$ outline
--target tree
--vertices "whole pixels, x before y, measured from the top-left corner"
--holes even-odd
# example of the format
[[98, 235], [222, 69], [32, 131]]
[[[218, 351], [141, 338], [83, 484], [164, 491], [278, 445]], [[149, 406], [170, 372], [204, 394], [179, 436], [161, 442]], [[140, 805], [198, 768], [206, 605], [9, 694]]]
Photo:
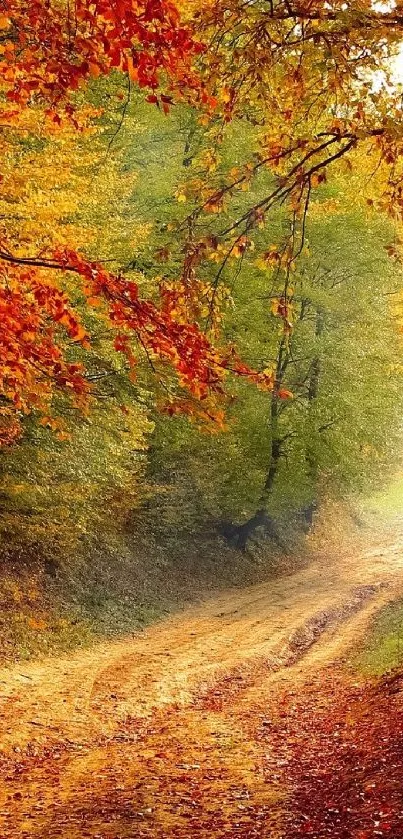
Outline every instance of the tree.
[[[84, 257], [77, 249], [50, 235], [41, 249], [37, 234], [38, 223], [29, 231], [14, 212], [10, 226], [6, 215], [0, 241], [0, 297], [2, 366], [0, 383], [1, 407], [1, 442], [11, 443], [20, 432], [20, 418], [34, 409], [50, 427], [58, 427], [51, 410], [55, 391], [61, 391], [83, 410], [92, 391], [83, 361], [71, 361], [65, 344], [74, 343], [90, 352], [90, 336], [67, 291], [69, 279], [61, 286], [56, 275], [74, 274], [79, 281], [75, 293], [86, 297], [88, 309], [100, 302], [110, 326], [110, 335], [116, 352], [123, 354], [133, 377], [137, 351], [144, 352], [153, 366], [162, 361], [162, 376], [167, 361], [176, 372], [181, 396], [174, 405], [174, 387], [167, 395], [172, 410], [197, 411], [212, 418], [218, 415], [209, 396], [222, 391], [222, 381], [230, 370], [253, 377], [270, 388], [270, 380], [243, 367], [231, 353], [215, 348], [194, 319], [183, 318], [175, 307], [175, 294], [164, 289], [152, 299], [142, 300], [135, 280], [107, 270], [104, 264]], [[16, 171], [23, 147], [29, 146], [34, 158], [59, 127], [71, 126], [79, 133], [98, 112], [81, 106], [79, 90], [83, 83], [116, 70], [125, 76], [129, 96], [134, 83], [147, 89], [149, 102], [160, 104], [166, 112], [178, 85], [194, 93], [198, 87], [189, 59], [201, 50], [188, 27], [181, 25], [176, 6], [163, 0], [141, 4], [127, 0], [89, 5], [85, 2], [70, 3], [10, 2], [4, 4], [1, 20], [1, 60], [3, 96], [1, 106], [3, 157], [14, 161], [2, 177], [13, 181], [12, 203], [18, 202], [25, 189]], [[167, 92], [157, 91], [163, 73]], [[199, 90], [197, 94], [208, 103], [208, 97]], [[200, 409], [195, 406], [202, 399], [206, 400]], [[123, 105], [122, 120], [128, 104]]]
[[[310, 203], [317, 190], [346, 172], [362, 171], [362, 160], [367, 159], [365, 184], [359, 183], [372, 206], [400, 221], [402, 205], [402, 136], [401, 87], [397, 79], [396, 61], [399, 56], [403, 22], [399, 7], [375, 6], [371, 3], [280, 2], [276, 3], [219, 1], [189, 13], [189, 20], [196, 21], [198, 35], [206, 47], [197, 60], [216, 103], [211, 120], [202, 118], [209, 130], [196, 176], [184, 178], [178, 200], [188, 202], [189, 212], [176, 229], [176, 236], [182, 232], [187, 259], [182, 272], [185, 277], [190, 253], [194, 254], [194, 268], [203, 279], [209, 260], [215, 258], [218, 268], [213, 282], [215, 290], [225, 278], [225, 267], [259, 240], [256, 235], [262, 225], [271, 225], [279, 207], [287, 208], [289, 223], [261, 256], [285, 274], [285, 293], [297, 260], [303, 255]], [[249, 155], [236, 166], [225, 166], [220, 152], [224, 138], [231, 132], [231, 125], [240, 119], [256, 128]], [[249, 202], [239, 201], [240, 193], [248, 191], [254, 182]]]
[[[355, 172], [358, 157], [366, 155], [377, 184], [373, 205], [399, 215], [402, 199], [400, 195], [401, 110], [398, 86], [392, 83], [392, 57], [397, 53], [402, 24], [399, 9], [374, 9], [371, 4], [313, 4], [216, 2], [199, 11], [189, 4], [180, 11], [170, 2], [121, 0], [110, 2], [43, 3], [39, 0], [28, 6], [19, 0], [6, 0], [1, 16], [2, 138], [6, 180], [13, 183], [11, 202], [19, 201], [17, 166], [27, 145], [38, 164], [45, 145], [69, 126], [78, 135], [95, 127], [103, 132], [104, 108], [95, 107], [93, 91], [104, 77], [125, 85], [117, 134], [124, 122], [135, 86], [144, 88], [147, 100], [167, 113], [180, 94], [200, 110], [191, 114], [183, 150], [184, 181], [177, 187], [178, 215], [161, 237], [159, 256], [169, 266], [161, 283], [155, 276], [150, 296], [142, 299], [138, 276], [117, 262], [110, 271], [102, 260], [84, 256], [77, 244], [51, 235], [38, 252], [37, 233], [6, 213], [0, 242], [2, 339], [1, 417], [3, 442], [11, 442], [19, 433], [21, 416], [33, 410], [52, 426], [58, 425], [51, 411], [56, 390], [73, 397], [73, 403], [82, 410], [92, 392], [85, 362], [92, 346], [84, 312], [100, 304], [100, 315], [107, 319], [114, 349], [124, 356], [130, 375], [134, 376], [138, 353], [145, 355], [156, 374], [171, 414], [181, 410], [221, 422], [223, 409], [215, 404], [230, 373], [246, 378], [279, 395], [283, 390], [274, 370], [254, 368], [240, 361], [234, 347], [222, 345], [222, 306], [226, 304], [226, 269], [251, 251], [257, 232], [277, 208], [287, 206], [288, 222], [259, 255], [268, 266], [282, 275], [281, 317], [287, 341], [292, 276], [297, 260], [304, 256], [309, 206], [315, 191], [322, 188], [331, 169], [337, 178], [345, 165]], [[242, 154], [236, 165], [228, 166], [221, 152], [223, 142], [243, 121], [251, 127], [253, 154]], [[81, 313], [72, 301], [72, 291], [81, 298]]]
[[221, 117], [227, 122], [237, 117], [248, 120], [259, 127], [259, 140], [254, 163], [216, 191], [214, 203], [226, 201], [240, 185], [266, 167], [275, 175], [272, 187], [257, 203], [252, 202], [242, 215], [234, 218], [225, 235], [242, 236], [258, 224], [276, 204], [287, 202], [292, 210], [292, 258], [299, 251], [304, 231], [304, 220], [311, 194], [326, 178], [329, 170], [343, 158], [350, 167], [358, 146], [373, 157], [374, 164], [385, 165], [385, 178], [381, 202], [394, 214], [399, 214], [401, 208], [399, 162], [402, 149], [400, 87], [396, 78], [395, 61], [400, 49], [403, 21], [399, 7], [374, 7], [372, 3], [279, 2], [275, 4], [256, 2], [245, 4], [223, 0], [194, 15], [202, 22], [197, 32], [203, 32], [211, 47], [202, 54], [203, 66], [217, 97], [217, 133], [222, 133]]
[[[168, 489], [164, 496], [167, 511], [177, 508], [177, 528], [216, 526], [221, 522], [232, 543], [244, 548], [261, 526], [278, 540], [283, 528], [308, 527], [317, 504], [326, 496], [338, 497], [370, 489], [385, 481], [389, 470], [394, 467], [401, 434], [400, 421], [402, 390], [399, 364], [400, 342], [390, 303], [396, 300], [402, 273], [389, 258], [386, 247], [394, 235], [393, 224], [365, 203], [357, 188], [371, 171], [367, 158], [355, 161], [354, 174], [339, 172], [332, 185], [323, 185], [312, 199], [306, 232], [306, 247], [289, 276], [287, 308], [284, 312], [286, 272], [278, 270], [271, 243], [286, 233], [289, 222], [286, 211], [273, 213], [269, 230], [263, 226], [254, 232], [254, 247], [228, 261], [221, 275], [221, 289], [230, 288], [232, 303], [225, 309], [223, 329], [226, 340], [236, 344], [241, 355], [251, 367], [271, 369], [276, 385], [270, 393], [259, 392], [240, 383], [232, 386], [232, 399], [227, 406], [227, 431], [211, 438], [198, 435], [179, 418], [173, 423], [157, 417], [151, 456], [154, 474]], [[140, 148], [157, 146], [160, 156], [139, 175], [136, 194], [143, 222], [154, 216], [160, 220], [162, 229], [173, 208], [168, 198], [177, 183], [186, 188], [181, 145], [171, 123], [164, 136], [160, 124], [153, 129], [149, 124], [139, 139]], [[239, 166], [249, 153], [256, 129], [235, 120], [219, 148], [223, 167]], [[263, 177], [237, 196], [238, 207], [263, 193], [266, 183]], [[218, 262], [211, 258], [203, 268], [203, 282], [215, 283]], [[171, 262], [164, 261], [162, 270], [168, 273], [180, 253], [172, 251]], [[189, 178], [198, 177], [197, 159]], [[158, 230], [157, 249], [162, 249], [161, 234]]]

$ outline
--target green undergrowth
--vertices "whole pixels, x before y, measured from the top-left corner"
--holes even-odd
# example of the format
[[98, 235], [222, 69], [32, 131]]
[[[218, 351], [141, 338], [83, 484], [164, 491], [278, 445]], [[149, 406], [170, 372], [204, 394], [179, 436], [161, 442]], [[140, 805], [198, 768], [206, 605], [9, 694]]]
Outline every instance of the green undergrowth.
[[398, 475], [392, 482], [377, 492], [372, 494], [365, 502], [362, 506], [363, 511], [368, 514], [377, 515], [384, 521], [399, 515], [403, 515], [403, 475]]
[[354, 668], [366, 676], [379, 676], [403, 665], [403, 599], [399, 599], [383, 608], [373, 621], [364, 640], [355, 655], [352, 662]]
[[[366, 676], [380, 676], [398, 667], [403, 666], [403, 598], [386, 605], [373, 620], [363, 641], [359, 646], [352, 661], [353, 668]], [[370, 520], [374, 526], [378, 521], [381, 526], [387, 524], [393, 527], [395, 521], [400, 526], [400, 518], [403, 512], [403, 475], [398, 475], [391, 483], [378, 492], [372, 494], [360, 507], [360, 513], [366, 521]]]
[[4, 565], [0, 570], [0, 662], [5, 663], [61, 653], [88, 646], [99, 641], [127, 636], [168, 615], [225, 588], [250, 585], [295, 568], [306, 560], [303, 550], [297, 559], [293, 554], [285, 558], [270, 543], [263, 549], [245, 555], [231, 549], [224, 540], [212, 531], [177, 534], [168, 534], [164, 540], [154, 535], [146, 519], [132, 525], [126, 534], [110, 533], [81, 545], [81, 556], [67, 557], [55, 562], [38, 560], [37, 565], [32, 559], [26, 564]]

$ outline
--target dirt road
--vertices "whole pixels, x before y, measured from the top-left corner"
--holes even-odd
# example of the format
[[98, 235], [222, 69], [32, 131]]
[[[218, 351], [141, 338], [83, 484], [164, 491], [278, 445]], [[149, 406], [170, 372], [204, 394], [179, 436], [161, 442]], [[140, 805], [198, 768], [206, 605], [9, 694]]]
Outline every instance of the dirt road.
[[389, 529], [371, 537], [371, 547], [349, 543], [331, 555], [322, 550], [309, 567], [290, 576], [243, 590], [234, 590], [169, 619], [132, 638], [101, 645], [65, 658], [17, 666], [0, 672], [0, 744], [3, 751], [3, 781], [0, 793], [0, 839], [65, 837], [69, 839], [123, 839], [140, 837], [189, 839], [195, 837], [279, 837], [287, 793], [280, 769], [267, 774], [267, 743], [256, 736], [257, 728], [275, 706], [277, 710], [284, 687], [303, 685], [321, 669], [339, 661], [365, 629], [372, 614], [403, 591], [403, 525], [395, 522]]

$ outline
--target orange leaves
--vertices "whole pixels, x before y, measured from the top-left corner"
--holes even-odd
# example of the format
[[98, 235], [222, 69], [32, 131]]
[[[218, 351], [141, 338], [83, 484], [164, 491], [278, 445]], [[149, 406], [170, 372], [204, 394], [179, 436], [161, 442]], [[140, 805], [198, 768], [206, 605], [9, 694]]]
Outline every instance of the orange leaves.
[[42, 415], [43, 424], [59, 430], [50, 414], [54, 390], [63, 390], [78, 408], [88, 396], [89, 390], [81, 365], [69, 363], [65, 360], [52, 326], [58, 324], [73, 340], [85, 342], [86, 335], [78, 319], [69, 307], [65, 295], [54, 286], [42, 280], [37, 271], [15, 266], [3, 267], [0, 274], [0, 353], [2, 360], [0, 371], [0, 395], [5, 403], [0, 420], [0, 445], [12, 443], [20, 432], [20, 420], [23, 415], [35, 411]]
[[0, 447], [12, 446], [20, 436], [21, 432], [21, 427], [19, 422], [14, 413], [13, 408], [7, 409], [3, 408], [0, 413]]
[[310, 183], [313, 188], [317, 187], [321, 184], [326, 182], [326, 172], [316, 172], [310, 176]]
[[[206, 246], [187, 251], [182, 281], [161, 291], [161, 300], [140, 300], [137, 285], [123, 276], [111, 274], [101, 265], [88, 261], [77, 252], [77, 244], [68, 250], [61, 248], [47, 259], [9, 257], [9, 250], [21, 254], [14, 228], [5, 232], [0, 267], [0, 348], [3, 360], [0, 372], [0, 395], [5, 403], [0, 425], [0, 442], [15, 440], [22, 417], [35, 411], [44, 426], [63, 434], [54, 417], [55, 394], [63, 393], [76, 407], [84, 408], [91, 392], [83, 366], [70, 360], [91, 351], [89, 335], [70, 299], [57, 285], [55, 272], [72, 271], [79, 277], [87, 308], [102, 307], [102, 318], [107, 321], [112, 345], [125, 358], [130, 378], [135, 379], [138, 352], [145, 354], [158, 378], [168, 378], [173, 368], [182, 399], [206, 404], [205, 413], [219, 421], [219, 409], [212, 406], [212, 399], [222, 393], [224, 380], [231, 373], [248, 377], [264, 388], [274, 386], [270, 377], [242, 366], [230, 352], [215, 347], [211, 336], [219, 334], [221, 291], [194, 283], [196, 261], [219, 249]], [[70, 94], [79, 90], [86, 81], [116, 71], [128, 74], [129, 81], [149, 90], [148, 100], [168, 112], [174, 90], [196, 91], [200, 103], [210, 113], [221, 106], [213, 91], [200, 85], [191, 66], [192, 58], [202, 51], [190, 28], [182, 23], [175, 3], [170, 0], [79, 0], [71, 5], [41, 0], [3, 0], [0, 16], [0, 84], [7, 111], [1, 111], [7, 126], [25, 114], [28, 136], [36, 138], [37, 124], [26, 117], [33, 113], [47, 136], [62, 136], [65, 130], [82, 131], [99, 112], [83, 107], [79, 114]], [[179, 203], [199, 194], [202, 182], [204, 208], [207, 213], [219, 213], [223, 209], [225, 191], [203, 186], [204, 176], [196, 179], [190, 189], [179, 189], [177, 196]], [[38, 242], [34, 235], [22, 237], [28, 254], [53, 251], [53, 235]], [[197, 164], [211, 176], [221, 163], [214, 146], [201, 153]], [[245, 237], [239, 237], [233, 246], [232, 256], [240, 259], [252, 243]], [[238, 189], [247, 188], [253, 170], [240, 171]], [[221, 100], [232, 104], [234, 93], [231, 86]], [[209, 338], [199, 324], [211, 317]], [[169, 250], [161, 248], [158, 257], [163, 262], [169, 260]], [[166, 93], [159, 91], [161, 77], [169, 87]], [[48, 207], [46, 219], [54, 220]]]
[[131, 81], [136, 82], [138, 81], [138, 71], [137, 67], [135, 67], [133, 62], [133, 58], [131, 54], [130, 53], [127, 57], [127, 67], [129, 78]]
[[218, 214], [222, 212], [224, 204], [223, 200], [223, 196], [216, 196], [208, 200], [205, 204], [204, 209], [208, 213]]
[[87, 261], [76, 252], [57, 252], [56, 257], [61, 266], [78, 274], [83, 278], [85, 291], [90, 299], [94, 295], [98, 298], [103, 297], [108, 306], [110, 324], [118, 331], [114, 340], [114, 349], [125, 355], [132, 370], [137, 362], [132, 350], [132, 341], [136, 339], [140, 346], [152, 359], [170, 363], [177, 374], [181, 387], [198, 400], [203, 400], [215, 393], [222, 393], [223, 380], [230, 372], [246, 377], [267, 388], [273, 386], [271, 378], [266, 374], [260, 374], [238, 361], [232, 351], [228, 354], [215, 348], [197, 324], [196, 317], [197, 293], [201, 302], [204, 296], [208, 306], [210, 288], [203, 289], [197, 286], [192, 292], [185, 284], [161, 286], [161, 307], [149, 300], [139, 299], [137, 284], [122, 276], [110, 274], [101, 265]]
[[285, 388], [281, 388], [275, 392], [279, 399], [293, 399], [294, 397], [293, 393]]
[[[42, 0], [4, 0], [0, 21], [0, 30], [10, 29], [10, 38], [2, 42], [3, 63], [1, 69], [1, 78], [8, 99], [24, 107], [35, 94], [44, 101], [56, 105], [66, 99], [69, 93], [78, 89], [84, 80], [107, 74], [114, 68], [127, 72], [131, 81], [155, 91], [159, 84], [160, 73], [164, 71], [174, 84], [177, 78], [181, 86], [197, 86], [190, 68], [190, 57], [202, 49], [195, 41], [189, 28], [181, 25], [179, 13], [174, 3], [163, 0], [98, 0], [93, 4], [79, 0], [74, 5], [74, 12], [60, 4], [46, 3]], [[162, 101], [162, 106], [167, 106], [167, 101]]]
[[92, 78], [96, 78], [100, 76], [102, 71], [100, 66], [98, 63], [94, 62], [89, 62], [89, 74]]
[[67, 297], [56, 287], [50, 283], [43, 282], [36, 279], [35, 275], [31, 275], [31, 288], [35, 298], [39, 304], [49, 315], [54, 322], [59, 324], [65, 328], [68, 334], [73, 341], [88, 346], [88, 335], [81, 323], [78, 315], [73, 311], [69, 305]]
[[219, 158], [216, 151], [213, 149], [208, 148], [203, 151], [198, 157], [198, 163], [202, 169], [209, 173], [214, 172], [217, 168]]
[[231, 247], [231, 255], [235, 258], [239, 258], [243, 256], [248, 250], [253, 252], [254, 248], [254, 242], [250, 238], [244, 235], [238, 237]]
[[38, 631], [42, 631], [46, 629], [48, 625], [47, 625], [46, 621], [40, 618], [34, 617], [29, 617], [27, 622], [30, 628]]
[[271, 311], [274, 316], [282, 319], [284, 326], [284, 331], [287, 336], [291, 333], [293, 326], [292, 318], [293, 314], [293, 306], [291, 297], [292, 293], [292, 289], [289, 289], [288, 294], [273, 298], [271, 301]]
[[139, 299], [136, 284], [122, 277], [109, 274], [100, 266], [93, 263], [88, 263], [76, 254], [67, 253], [64, 260], [66, 267], [74, 270], [85, 278], [86, 286], [92, 287], [92, 295], [103, 296], [108, 305], [110, 323], [119, 331], [114, 341], [115, 350], [125, 355], [132, 369], [136, 362], [132, 349], [132, 342], [137, 339], [141, 347], [154, 358], [170, 362], [177, 371], [181, 384], [191, 392], [199, 397], [206, 394], [217, 383], [217, 376], [214, 370], [213, 353], [208, 341], [195, 324], [178, 321], [172, 299], [168, 307], [166, 296], [164, 308], [159, 308], [151, 301]]

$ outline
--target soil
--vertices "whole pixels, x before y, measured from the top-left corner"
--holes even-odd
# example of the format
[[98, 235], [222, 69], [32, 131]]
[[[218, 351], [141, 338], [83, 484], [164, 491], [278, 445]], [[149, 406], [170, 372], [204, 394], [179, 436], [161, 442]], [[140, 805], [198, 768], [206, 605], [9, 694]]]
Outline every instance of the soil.
[[[52, 839], [56, 837], [104, 839], [226, 837], [284, 837], [309, 835], [317, 839], [330, 835], [360, 839], [386, 835], [403, 839], [403, 833], [390, 833], [395, 822], [388, 816], [361, 822], [339, 833], [331, 820], [323, 824], [307, 812], [314, 795], [298, 795], [298, 756], [303, 749], [314, 757], [304, 766], [304, 783], [317, 790], [315, 755], [334, 748], [332, 720], [357, 715], [372, 688], [357, 688], [343, 665], [377, 611], [403, 593], [403, 525], [395, 520], [389, 527], [330, 549], [322, 547], [309, 567], [288, 576], [241, 590], [230, 590], [120, 642], [104, 643], [66, 657], [13, 666], [0, 671], [0, 744], [1, 750], [0, 839]], [[323, 749], [315, 752], [315, 738], [323, 730], [330, 734]], [[338, 758], [329, 750], [329, 763], [338, 777]], [[295, 717], [298, 701], [301, 724]], [[331, 705], [337, 701], [339, 717]], [[393, 694], [399, 702], [400, 688]]]

